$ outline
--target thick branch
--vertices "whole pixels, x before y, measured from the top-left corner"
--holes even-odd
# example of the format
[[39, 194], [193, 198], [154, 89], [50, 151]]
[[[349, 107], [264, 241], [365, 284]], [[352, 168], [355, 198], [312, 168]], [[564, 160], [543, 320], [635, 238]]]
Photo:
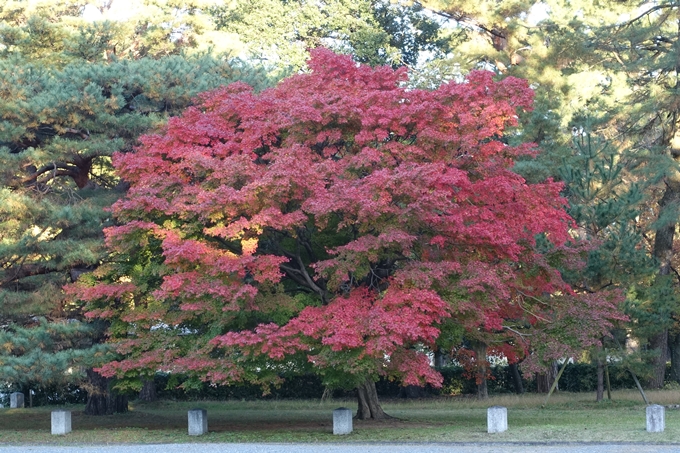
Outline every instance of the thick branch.
[[302, 244], [306, 251], [311, 261], [317, 261], [316, 253], [313, 250], [309, 236], [305, 233], [309, 230], [301, 228], [298, 231], [298, 243]]
[[27, 277], [47, 274], [53, 270], [43, 265], [32, 264], [30, 265], [22, 265], [12, 269], [12, 268], [4, 270], [1, 275], [0, 286], [4, 286], [5, 285]]
[[328, 296], [327, 292], [314, 283], [309, 276], [306, 270], [302, 271], [294, 267], [285, 265], [281, 265], [280, 268], [285, 272], [287, 276], [300, 285], [307, 288], [311, 289], [315, 293], [319, 295], [322, 299], [322, 304], [327, 304], [328, 300]]
[[289, 252], [282, 248], [279, 249], [281, 253], [292, 261], [298, 265], [295, 267], [285, 265], [281, 265], [281, 269], [285, 271], [291, 278], [301, 285], [309, 288], [320, 296], [325, 305], [328, 301], [328, 296], [327, 291], [316, 283], [309, 274], [298, 250], [296, 254]]
[[42, 167], [24, 178], [20, 181], [23, 185], [27, 185], [37, 180], [37, 178], [46, 173], [50, 171], [54, 171], [60, 169], [66, 171], [70, 173], [74, 172], [78, 169], [75, 165], [65, 162], [54, 162], [47, 164]]
[[646, 11], [635, 18], [630, 20], [625, 24], [624, 23], [624, 27], [627, 27], [632, 25], [644, 17], [649, 15], [656, 11], [667, 8], [674, 8], [678, 5], [672, 4], [665, 4], [663, 5], [658, 5], [651, 8], [647, 10]]
[[93, 157], [84, 158], [81, 156], [75, 156], [74, 163], [56, 161], [43, 166], [21, 180], [21, 185], [29, 185], [35, 183], [39, 177], [46, 175], [41, 182], [46, 182], [58, 176], [67, 176], [71, 177], [79, 188], [85, 187], [89, 180], [89, 174], [92, 164]]
[[431, 8], [428, 7], [419, 2], [413, 2], [428, 11], [445, 18], [451, 20], [473, 27], [477, 28], [497, 38], [505, 38], [505, 35], [494, 29], [490, 29], [478, 21], [471, 18], [464, 13], [453, 12], [453, 13], [448, 12]]
[[531, 336], [534, 334], [531, 334], [523, 333], [515, 329], [508, 326], [502, 326], [502, 328], [514, 333], [517, 335], [523, 340], [525, 336]]
[[328, 302], [327, 298], [327, 294], [325, 290], [316, 284], [307, 271], [306, 267], [304, 263], [301, 258], [299, 253], [295, 254], [295, 259], [300, 269], [301, 274], [307, 283], [309, 287], [320, 295], [324, 304]]
[[80, 130], [72, 128], [65, 128], [65, 133], [77, 135], [83, 139], [87, 141], [90, 137], [89, 133], [84, 132]]

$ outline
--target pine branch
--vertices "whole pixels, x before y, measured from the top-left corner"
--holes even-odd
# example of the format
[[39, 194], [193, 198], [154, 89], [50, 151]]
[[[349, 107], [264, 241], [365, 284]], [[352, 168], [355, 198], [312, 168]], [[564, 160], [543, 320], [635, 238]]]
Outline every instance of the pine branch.
[[54, 270], [43, 265], [35, 264], [31, 264], [29, 265], [22, 265], [13, 270], [14, 271], [8, 269], [3, 273], [8, 275], [0, 281], [0, 287], [4, 286], [8, 284], [27, 277], [38, 275], [43, 275], [49, 273]]
[[434, 9], [424, 6], [421, 2], [413, 2], [426, 10], [436, 15], [438, 15], [449, 20], [453, 20], [466, 25], [471, 28], [476, 28], [496, 38], [506, 39], [506, 36], [502, 33], [495, 29], [491, 29], [484, 25], [482, 23], [467, 16], [463, 12], [453, 13]]
[[65, 133], [70, 134], [77, 135], [85, 140], [87, 140], [90, 138], [89, 131], [85, 132], [82, 131], [77, 129], [71, 128], [66, 128], [64, 131]]
[[663, 9], [670, 8], [674, 8], [678, 5], [672, 4], [667, 4], [663, 5], [657, 5], [653, 7], [641, 14], [637, 17], [629, 21], [625, 24], [624, 23], [623, 28], [629, 27], [644, 17], [649, 15], [656, 11]]
[[53, 162], [43, 166], [30, 175], [21, 180], [21, 185], [29, 185], [37, 180], [41, 176], [51, 171], [53, 172], [52, 176], [46, 178], [47, 181], [57, 176], [67, 176], [76, 177], [78, 174], [78, 168], [73, 164], [65, 162]]

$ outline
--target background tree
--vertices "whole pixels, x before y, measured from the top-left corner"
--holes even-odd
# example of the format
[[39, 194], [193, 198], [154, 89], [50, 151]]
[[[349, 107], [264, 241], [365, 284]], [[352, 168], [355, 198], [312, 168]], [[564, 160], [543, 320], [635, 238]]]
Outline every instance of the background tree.
[[[167, 117], [189, 106], [196, 93], [247, 77], [256, 86], [257, 78], [249, 77], [245, 66], [207, 55], [178, 55], [182, 44], [167, 33], [164, 40], [154, 35], [163, 22], [128, 36], [127, 23], [100, 22], [84, 23], [80, 17], [80, 3], [10, 2], [1, 7], [0, 50], [0, 312], [3, 327], [0, 366], [4, 376], [27, 385], [39, 385], [69, 378], [64, 371], [75, 369], [74, 379], [82, 378], [79, 367], [90, 367], [106, 359], [101, 343], [106, 326], [98, 322], [85, 326], [81, 307], [65, 296], [60, 287], [97, 268], [106, 257], [102, 228], [112, 223], [106, 210], [126, 189], [112, 170], [110, 155], [131, 150], [140, 134], [157, 128]], [[109, 407], [108, 380], [90, 372], [88, 413], [104, 413], [126, 408], [125, 400], [118, 400], [120, 407]], [[120, 45], [131, 46], [137, 50], [120, 52]]]
[[[655, 264], [653, 258], [646, 250], [644, 232], [638, 220], [645, 203], [644, 185], [631, 180], [629, 159], [608, 142], [593, 136], [584, 130], [574, 130], [573, 145], [573, 154], [560, 169], [561, 179], [566, 183], [566, 194], [570, 202], [569, 212], [578, 226], [578, 234], [598, 245], [589, 252], [586, 267], [571, 276], [573, 286], [589, 293], [596, 293], [605, 288], [618, 288], [632, 292], [636, 288], [649, 286], [655, 275]], [[600, 347], [590, 351], [593, 359], [597, 364], [597, 401], [603, 400], [605, 365], [610, 358], [615, 357], [624, 368], [640, 370], [635, 364], [640, 358], [640, 354], [626, 354], [622, 347], [625, 342], [625, 330], [621, 329], [625, 325], [619, 325], [614, 340], [608, 342], [609, 350], [604, 350]], [[642, 316], [630, 307], [633, 301], [641, 302], [642, 298], [635, 298], [629, 293], [626, 312], [638, 321], [637, 336], [643, 328], [639, 324]]]
[[[672, 273], [672, 246], [677, 217], [673, 181], [676, 164], [672, 158], [676, 111], [674, 74], [677, 58], [677, 18], [673, 14], [678, 3], [671, 1], [640, 7], [636, 4], [623, 2], [583, 2], [548, 0], [543, 2], [505, 2], [501, 5], [479, 2], [423, 2], [427, 8], [456, 22], [457, 26], [468, 30], [469, 41], [456, 48], [449, 62], [465, 69], [481, 66], [492, 68], [500, 74], [525, 77], [537, 91], [536, 109], [525, 120], [521, 138], [535, 141], [546, 151], [536, 160], [529, 159], [519, 163], [515, 169], [530, 180], [541, 179], [548, 175], [559, 176], [559, 168], [571, 153], [571, 129], [592, 131], [609, 142], [617, 150], [615, 159], [624, 163], [625, 184], [636, 184], [644, 196], [638, 207], [640, 215], [633, 217], [637, 229], [645, 240], [641, 245], [649, 256], [658, 261], [657, 278], [630, 279], [628, 311], [635, 322], [630, 325], [645, 350], [656, 351], [655, 377], [647, 383], [654, 388], [662, 385], [669, 349], [676, 337], [665, 340], [669, 328], [675, 331], [674, 315], [677, 311], [677, 279], [666, 276]], [[622, 241], [618, 246], [631, 246]]]
[[[648, 6], [641, 10], [631, 11], [626, 21], [621, 21], [607, 30], [601, 52], [609, 56], [609, 67], [625, 71], [629, 87], [628, 106], [619, 109], [615, 124], [630, 143], [630, 150], [637, 162], [636, 172], [647, 181], [652, 201], [659, 205], [650, 212], [655, 212], [656, 220], [648, 226], [654, 234], [650, 242], [650, 250], [658, 266], [658, 274], [649, 288], [638, 288], [654, 302], [636, 307], [645, 330], [641, 335], [647, 342], [647, 347], [658, 352], [654, 365], [655, 372], [648, 384], [654, 388], [663, 387], [666, 364], [669, 358], [669, 346], [678, 350], [678, 336], [668, 334], [678, 312], [678, 276], [673, 246], [679, 211], [680, 189], [678, 122], [679, 113], [677, 103], [678, 57], [678, 32], [680, 25], [677, 14], [677, 2], [670, 1]], [[680, 369], [677, 355], [672, 361], [674, 370]]]
[[437, 21], [427, 14], [420, 4], [401, 5], [385, 0], [365, 0], [357, 1], [333, 0], [317, 3], [310, 3], [302, 1], [258, 0], [254, 1], [238, 1], [209, 8], [219, 29], [236, 33], [250, 56], [280, 69], [287, 67], [294, 70], [304, 67], [310, 49], [323, 46], [352, 55], [359, 62], [374, 65], [417, 66], [420, 59], [438, 57], [446, 54], [456, 40], [455, 33], [446, 33]]
[[[531, 107], [531, 91], [522, 80], [509, 78], [497, 83], [489, 72], [473, 73], [464, 84], [445, 84], [435, 91], [406, 89], [404, 70], [358, 66], [349, 58], [318, 49], [309, 63], [312, 73], [296, 75], [257, 95], [241, 83], [203, 95], [201, 105], [170, 121], [164, 133], [145, 137], [137, 153], [116, 155], [115, 167], [131, 187], [127, 197], [113, 205], [120, 226], [107, 229], [107, 241], [119, 258], [84, 278], [72, 291], [90, 303], [88, 316], [111, 321], [110, 334], [125, 358], [102, 367], [103, 374], [123, 377], [160, 369], [188, 372], [217, 384], [246, 380], [267, 386], [279, 382], [282, 371], [313, 370], [331, 387], [358, 388], [359, 418], [384, 418], [373, 383], [380, 375], [409, 384], [442, 383], [426, 355], [438, 337], [440, 323], [449, 317], [479, 343], [493, 337], [524, 342], [527, 330], [539, 340], [530, 348], [534, 362], [567, 354], [604, 336], [617, 310], [611, 301], [574, 295], [550, 262], [570, 254], [565, 249], [570, 221], [564, 210], [559, 183], [528, 184], [510, 169], [516, 156], [535, 152], [530, 145], [508, 146], [499, 140], [507, 126], [514, 125], [517, 112]], [[535, 235], [541, 235], [546, 254], [537, 251]]]

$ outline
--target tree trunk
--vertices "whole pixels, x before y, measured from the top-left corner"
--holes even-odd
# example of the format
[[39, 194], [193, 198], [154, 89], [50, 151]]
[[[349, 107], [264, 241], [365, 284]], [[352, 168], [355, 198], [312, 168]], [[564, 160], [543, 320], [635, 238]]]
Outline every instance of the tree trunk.
[[[658, 260], [659, 268], [658, 276], [666, 276], [670, 274], [672, 268], [673, 246], [676, 222], [671, 222], [662, 226], [656, 231], [653, 248], [653, 255]], [[668, 358], [668, 347], [669, 333], [667, 328], [648, 339], [648, 349], [657, 350], [659, 354], [653, 362], [654, 369], [652, 378], [648, 382], [649, 387], [655, 389], [663, 387], [666, 365]], [[660, 210], [657, 218], [663, 218], [667, 211], [676, 209], [680, 200], [680, 174], [677, 170], [671, 169], [666, 176], [665, 181], [666, 187], [663, 196], [659, 202]], [[670, 145], [671, 156], [678, 162], [680, 156], [680, 133], [676, 131]]]
[[[535, 376], [536, 381], [537, 393], [548, 393], [555, 379], [557, 372], [557, 366], [555, 361], [545, 373], [537, 373]], [[556, 388], [559, 390], [559, 387]]]
[[358, 408], [356, 418], [362, 420], [372, 419], [375, 420], [390, 418], [383, 410], [379, 402], [375, 382], [369, 378], [364, 383], [357, 387], [358, 403]]
[[138, 397], [140, 401], [151, 402], [157, 401], [158, 397], [157, 396], [155, 383], [153, 379], [149, 380], [143, 380], [143, 386], [140, 392]]
[[550, 388], [550, 384], [547, 373], [535, 373], [536, 391], [538, 393], [548, 393]]
[[442, 368], [444, 365], [444, 356], [441, 349], [437, 348], [434, 352], [434, 364], [435, 368]]
[[518, 367], [517, 363], [509, 364], [510, 371], [512, 376], [513, 382], [514, 387], [517, 394], [523, 394], [525, 391], [523, 387], [522, 378], [520, 373]]
[[665, 329], [664, 331], [648, 340], [648, 347], [652, 350], [658, 351], [659, 355], [654, 358], [652, 362], [653, 366], [653, 373], [651, 378], [647, 382], [647, 387], [653, 389], [659, 389], [663, 387], [665, 378], [666, 366], [669, 354], [668, 351], [668, 329]]
[[608, 364], [606, 360], [605, 361], [604, 367], [605, 375], [606, 385], [608, 400], [610, 401], [612, 400], [611, 385], [609, 371]]
[[604, 395], [604, 364], [602, 358], [598, 356], [597, 361], [597, 383], [596, 398], [596, 402], [600, 402], [603, 401]]
[[128, 401], [127, 396], [115, 394], [111, 388], [111, 379], [103, 377], [98, 373], [91, 369], [86, 369], [88, 380], [87, 388], [88, 396], [87, 404], [84, 412], [88, 415], [109, 415], [115, 413], [122, 413], [128, 411]]
[[401, 398], [423, 398], [427, 396], [427, 394], [424, 387], [413, 385], [409, 385], [400, 387], [399, 396]]
[[680, 332], [675, 333], [675, 328], [673, 333], [669, 333], [668, 343], [671, 363], [671, 378], [680, 384]]
[[475, 357], [477, 365], [476, 377], [477, 385], [477, 399], [488, 399], [488, 390], [487, 375], [488, 371], [487, 350], [487, 345], [481, 342], [473, 342], [472, 346], [475, 353]]

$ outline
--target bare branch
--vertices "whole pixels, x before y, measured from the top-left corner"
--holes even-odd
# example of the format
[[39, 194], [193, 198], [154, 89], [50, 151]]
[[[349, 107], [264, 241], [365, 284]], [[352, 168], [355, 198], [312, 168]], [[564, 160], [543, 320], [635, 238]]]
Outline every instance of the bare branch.
[[649, 15], [654, 12], [663, 9], [670, 8], [674, 8], [678, 5], [672, 4], [667, 4], [663, 5], [657, 5], [653, 7], [641, 14], [637, 17], [633, 19], [628, 21], [624, 26], [624, 27], [628, 27], [632, 25], [636, 22], [644, 17]]
[[675, 274], [678, 279], [679, 283], [680, 281], [680, 273], [678, 273], [678, 272], [673, 266], [669, 266], [670, 268]]
[[515, 329], [508, 326], [502, 326], [502, 328], [510, 331], [514, 333], [523, 339], [523, 338], [528, 336], [532, 336], [533, 334], [522, 333], [522, 332], [515, 330]]
[[490, 29], [481, 23], [467, 16], [463, 13], [452, 13], [427, 7], [419, 2], [413, 2], [424, 9], [432, 13], [440, 16], [449, 20], [453, 20], [462, 24], [479, 29], [493, 36], [493, 37], [505, 39], [507, 37], [496, 29]]
[[77, 135], [84, 139], [84, 140], [88, 140], [90, 137], [89, 133], [84, 132], [80, 130], [72, 128], [67, 128], [66, 127], [65, 132], [66, 133]]
[[[48, 172], [53, 171], [53, 176], [48, 179], [52, 179], [55, 176], [65, 175], [66, 176], [72, 176], [76, 175], [77, 169], [75, 165], [64, 162], [53, 162], [45, 165], [28, 176], [24, 177], [20, 182], [24, 185], [29, 184], [35, 181], [42, 175]], [[60, 172], [56, 172], [59, 168]]]
[[[553, 322], [543, 317], [532, 312], [523, 306], [520, 300], [518, 299], [517, 298], [517, 302], [520, 308], [538, 319], [540, 319], [547, 323], [551, 323]], [[529, 295], [526, 294], [518, 290], [517, 291], [518, 293], [525, 297], [526, 297], [530, 298], [538, 302], [543, 305], [547, 305], [547, 303], [533, 296]]]
[[306, 267], [298, 252], [295, 257], [297, 263], [300, 268], [300, 271], [303, 277], [306, 281], [309, 287], [320, 295], [324, 304], [328, 302], [327, 298], [327, 294], [325, 290], [318, 286], [311, 277], [307, 271]]
[[30, 276], [46, 274], [54, 270], [43, 265], [33, 264], [31, 265], [21, 265], [14, 269], [7, 269], [3, 272], [0, 272], [0, 275], [3, 275], [0, 281], [0, 287], [5, 285]]
[[281, 247], [278, 248], [281, 254], [288, 258], [298, 266], [294, 267], [286, 265], [281, 265], [280, 268], [286, 272], [288, 276], [294, 280], [299, 284], [308, 287], [322, 298], [322, 303], [325, 304], [328, 302], [328, 293], [324, 288], [315, 282], [309, 274], [303, 261], [300, 255], [300, 241], [297, 240], [298, 250], [295, 254], [287, 251]]

